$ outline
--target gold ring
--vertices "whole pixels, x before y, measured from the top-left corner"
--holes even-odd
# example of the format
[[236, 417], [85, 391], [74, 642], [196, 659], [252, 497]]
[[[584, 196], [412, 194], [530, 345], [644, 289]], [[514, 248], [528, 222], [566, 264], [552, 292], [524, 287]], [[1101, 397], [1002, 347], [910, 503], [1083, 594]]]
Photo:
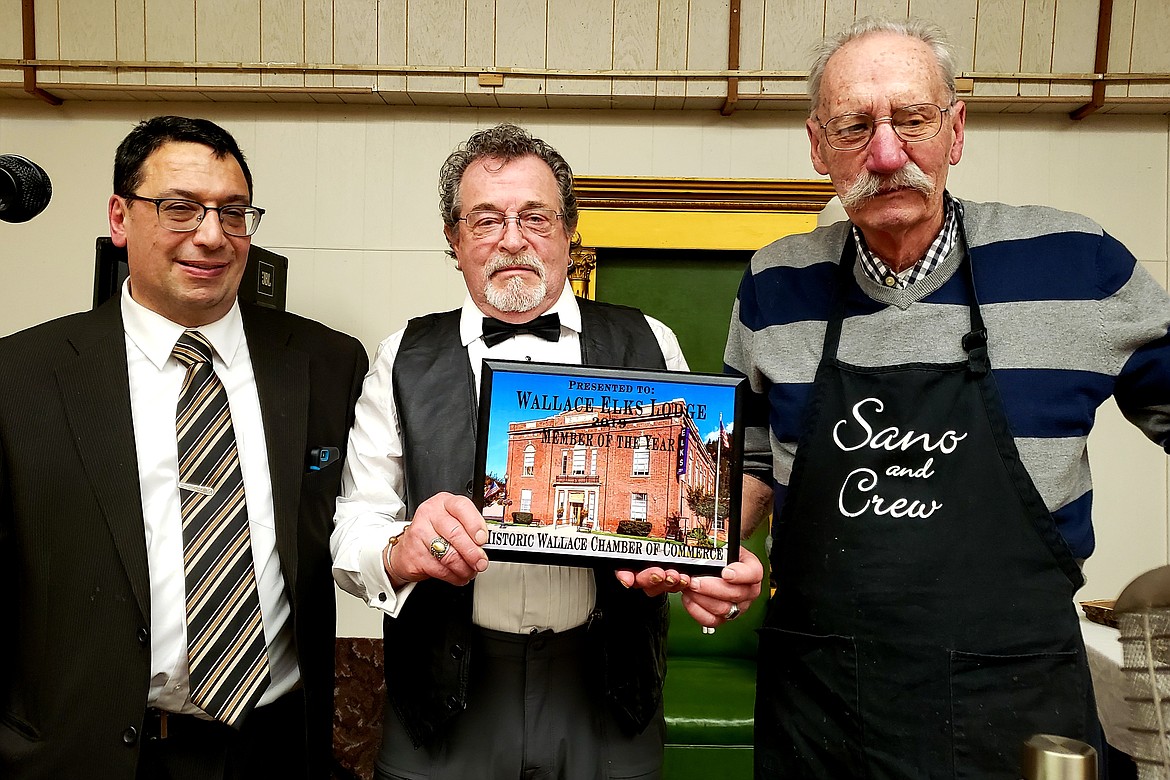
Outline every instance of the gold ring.
[[429, 550], [432, 556], [438, 560], [440, 560], [446, 555], [450, 548], [450, 544], [447, 540], [440, 536], [436, 536], [429, 544]]

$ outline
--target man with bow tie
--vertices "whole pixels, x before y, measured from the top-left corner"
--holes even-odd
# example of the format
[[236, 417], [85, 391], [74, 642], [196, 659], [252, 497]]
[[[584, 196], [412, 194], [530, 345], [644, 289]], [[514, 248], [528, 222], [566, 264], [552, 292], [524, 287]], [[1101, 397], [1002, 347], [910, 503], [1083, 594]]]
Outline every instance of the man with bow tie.
[[576, 299], [566, 281], [578, 215], [571, 170], [559, 153], [517, 126], [505, 124], [476, 133], [444, 162], [440, 177], [440, 205], [446, 237], [469, 293], [461, 309], [417, 318], [382, 343], [358, 404], [332, 542], [335, 580], [383, 613], [388, 699], [377, 777], [583, 778], [659, 776], [664, 732], [661, 701], [668, 590], [682, 590], [689, 612], [703, 625], [716, 626], [759, 593], [761, 571], [755, 558], [729, 565], [722, 577], [692, 578], [659, 568], [617, 573], [570, 567], [490, 562], [482, 547], [488, 538], [487, 525], [471, 501], [477, 400], [482, 361], [486, 358], [687, 370], [675, 336], [667, 327], [637, 310]]

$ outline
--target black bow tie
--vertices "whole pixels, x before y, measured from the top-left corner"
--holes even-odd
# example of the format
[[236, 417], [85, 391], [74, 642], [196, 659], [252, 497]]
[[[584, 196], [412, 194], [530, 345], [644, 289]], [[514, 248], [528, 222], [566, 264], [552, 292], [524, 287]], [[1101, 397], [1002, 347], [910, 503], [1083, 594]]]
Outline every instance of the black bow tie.
[[484, 317], [482, 329], [482, 337], [486, 346], [490, 348], [495, 346], [518, 334], [527, 333], [551, 342], [558, 341], [560, 333], [560, 324], [559, 315], [554, 313], [544, 315], [525, 323], [509, 323], [490, 317]]

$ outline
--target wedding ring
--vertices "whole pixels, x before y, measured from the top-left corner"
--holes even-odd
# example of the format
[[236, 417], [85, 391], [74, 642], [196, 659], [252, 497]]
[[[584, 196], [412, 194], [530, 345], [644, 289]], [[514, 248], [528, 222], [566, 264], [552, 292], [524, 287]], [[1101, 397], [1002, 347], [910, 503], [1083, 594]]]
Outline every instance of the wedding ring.
[[450, 548], [450, 544], [447, 540], [440, 536], [436, 536], [429, 544], [429, 550], [432, 556], [438, 560], [440, 560], [446, 555]]
[[733, 603], [730, 607], [727, 613], [725, 614], [724, 619], [728, 621], [734, 620], [739, 615], [741, 611], [737, 603]]

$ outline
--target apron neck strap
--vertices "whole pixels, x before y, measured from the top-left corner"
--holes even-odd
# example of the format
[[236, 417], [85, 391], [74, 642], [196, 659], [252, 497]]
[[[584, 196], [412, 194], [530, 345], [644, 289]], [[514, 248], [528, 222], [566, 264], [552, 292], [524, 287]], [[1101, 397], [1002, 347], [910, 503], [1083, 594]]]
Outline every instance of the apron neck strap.
[[962, 254], [961, 266], [965, 269], [970, 298], [969, 304], [971, 329], [962, 339], [962, 346], [968, 357], [968, 371], [977, 376], [983, 376], [990, 372], [990, 361], [987, 348], [988, 336], [978, 299], [978, 294], [975, 282], [973, 266], [966, 233], [964, 220], [960, 213], [957, 217], [957, 223], [959, 243]]

